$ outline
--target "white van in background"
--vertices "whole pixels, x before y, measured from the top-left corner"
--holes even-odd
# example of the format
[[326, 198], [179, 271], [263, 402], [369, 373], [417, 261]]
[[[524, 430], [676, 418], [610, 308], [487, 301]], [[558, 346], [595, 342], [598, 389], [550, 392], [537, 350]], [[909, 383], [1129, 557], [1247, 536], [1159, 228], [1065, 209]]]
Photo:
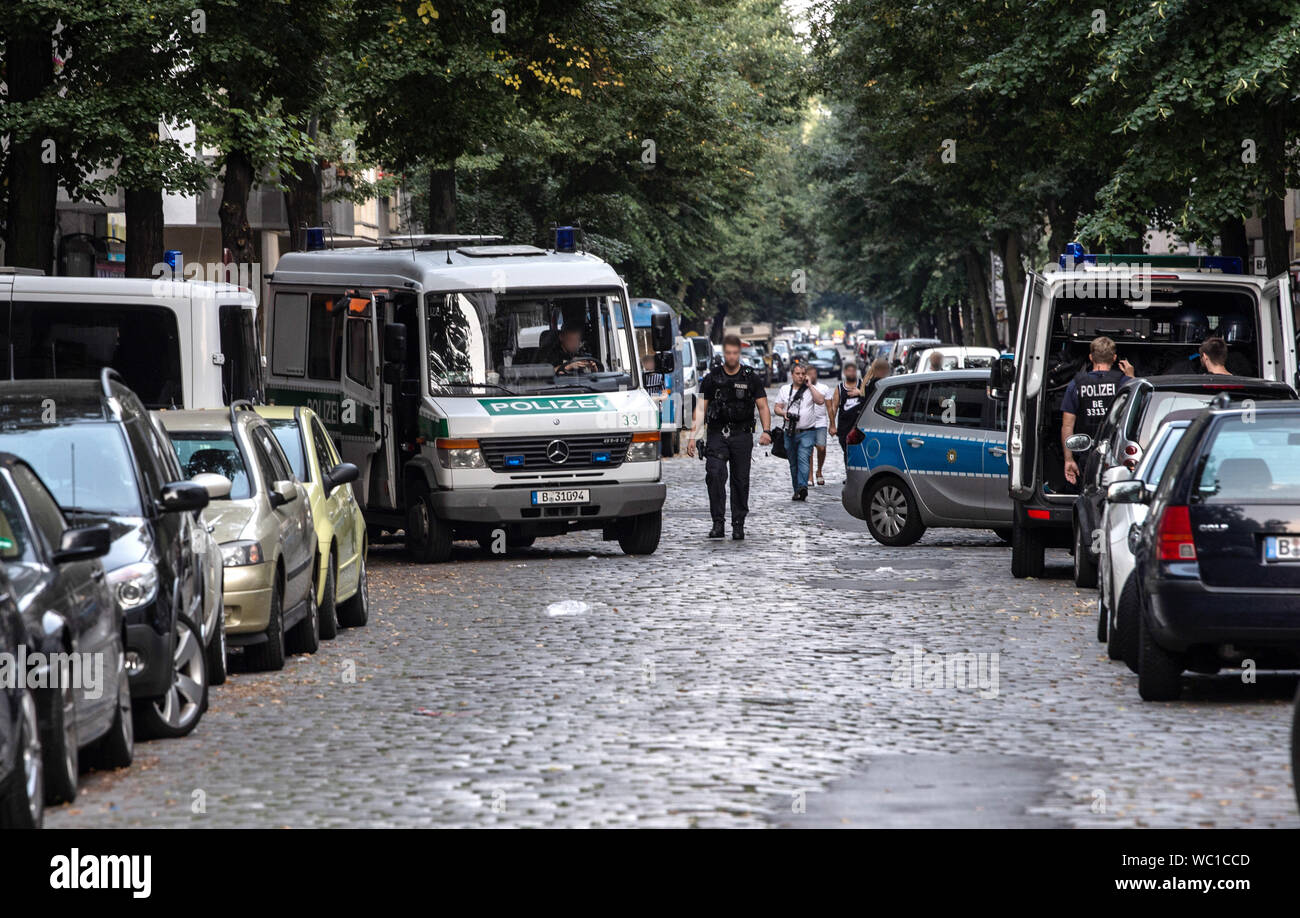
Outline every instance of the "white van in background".
[[113, 367], [149, 409], [222, 407], [237, 399], [262, 401], [262, 369], [257, 329], [257, 301], [251, 289], [230, 284], [165, 280], [44, 276], [0, 268], [0, 380], [98, 378], [104, 366]]

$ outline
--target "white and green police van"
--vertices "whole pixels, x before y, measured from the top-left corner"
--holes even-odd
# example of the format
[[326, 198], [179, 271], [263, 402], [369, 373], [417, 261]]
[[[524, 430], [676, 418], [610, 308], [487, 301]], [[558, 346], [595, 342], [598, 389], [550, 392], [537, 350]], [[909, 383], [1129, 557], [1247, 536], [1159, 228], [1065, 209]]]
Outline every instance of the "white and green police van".
[[[611, 265], [574, 249], [573, 234], [560, 227], [555, 249], [498, 244], [499, 237], [431, 235], [384, 238], [375, 247], [320, 248], [283, 255], [269, 279], [267, 400], [275, 404], [307, 404], [323, 418], [345, 459], [361, 469], [356, 488], [373, 539], [402, 530], [411, 556], [425, 562], [446, 560], [454, 540], [474, 540], [491, 552], [526, 546], [538, 538], [597, 528], [629, 554], [650, 554], [658, 547], [665, 494], [659, 459], [659, 411], [642, 387], [625, 285]], [[671, 372], [670, 328], [658, 332], [662, 371]]]

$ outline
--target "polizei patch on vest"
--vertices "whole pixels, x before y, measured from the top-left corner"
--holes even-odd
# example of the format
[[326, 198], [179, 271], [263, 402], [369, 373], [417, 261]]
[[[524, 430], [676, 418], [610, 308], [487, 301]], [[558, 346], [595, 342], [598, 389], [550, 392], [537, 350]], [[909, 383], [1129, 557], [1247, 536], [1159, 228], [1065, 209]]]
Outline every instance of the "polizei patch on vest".
[[1117, 389], [1115, 384], [1110, 382], [1101, 382], [1097, 383], [1081, 383], [1078, 388], [1078, 393], [1081, 398], [1112, 398], [1116, 393]]
[[578, 397], [522, 398], [500, 398], [478, 399], [480, 405], [492, 416], [544, 413], [578, 413], [614, 410], [613, 404], [603, 395]]

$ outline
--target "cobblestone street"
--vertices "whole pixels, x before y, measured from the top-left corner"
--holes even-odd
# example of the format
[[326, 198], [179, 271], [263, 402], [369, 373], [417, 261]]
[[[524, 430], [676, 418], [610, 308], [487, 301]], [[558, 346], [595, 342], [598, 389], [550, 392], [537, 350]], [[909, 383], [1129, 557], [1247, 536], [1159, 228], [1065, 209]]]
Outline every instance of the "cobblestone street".
[[[832, 441], [825, 488], [813, 488], [807, 504], [790, 503], [787, 465], [757, 450], [746, 542], [709, 542], [703, 462], [683, 457], [663, 463], [669, 490], [663, 540], [655, 556], [631, 559], [593, 533], [548, 540], [498, 559], [465, 542], [443, 566], [411, 565], [398, 545], [376, 547], [371, 564], [372, 621], [271, 674], [237, 674], [212, 692], [210, 709], [196, 733], [183, 740], [141, 743], [130, 770], [86, 776], [78, 802], [48, 812], [49, 826], [753, 826], [822, 825], [1299, 826], [1287, 760], [1294, 676], [1265, 674], [1252, 686], [1232, 674], [1191, 678], [1182, 703], [1144, 704], [1137, 698], [1135, 677], [1096, 641], [1095, 593], [1073, 588], [1066, 553], [1052, 551], [1044, 580], [1013, 581], [1007, 548], [988, 530], [933, 530], [911, 548], [880, 547], [839, 505], [843, 463]], [[924, 654], [989, 654], [991, 686], [959, 687], [910, 684]]]

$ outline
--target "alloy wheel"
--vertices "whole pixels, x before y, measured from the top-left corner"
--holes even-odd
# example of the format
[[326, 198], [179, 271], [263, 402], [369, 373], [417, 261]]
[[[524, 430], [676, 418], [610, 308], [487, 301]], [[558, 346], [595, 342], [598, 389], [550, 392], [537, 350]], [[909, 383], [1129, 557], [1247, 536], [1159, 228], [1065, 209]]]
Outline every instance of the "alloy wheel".
[[173, 656], [173, 683], [167, 692], [153, 703], [165, 723], [172, 728], [181, 729], [199, 714], [204, 694], [204, 673], [201, 642], [192, 629], [179, 624], [177, 642]]
[[877, 490], [871, 501], [870, 510], [872, 521], [878, 530], [890, 537], [897, 537], [907, 523], [907, 503], [905, 497], [899, 488], [893, 485], [885, 485]]

